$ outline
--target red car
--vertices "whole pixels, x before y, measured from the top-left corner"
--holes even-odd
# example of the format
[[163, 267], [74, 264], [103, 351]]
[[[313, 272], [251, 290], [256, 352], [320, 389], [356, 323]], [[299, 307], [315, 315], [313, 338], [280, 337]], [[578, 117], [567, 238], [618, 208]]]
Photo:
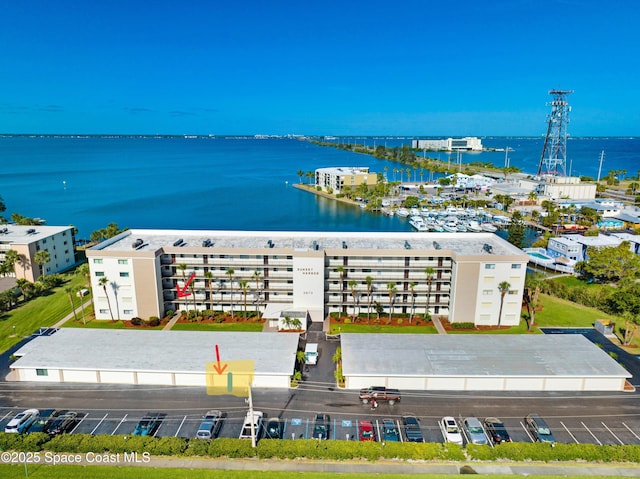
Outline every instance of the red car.
[[359, 422], [359, 441], [374, 441], [376, 440], [375, 436], [375, 432], [371, 421], [367, 420], [363, 420]]

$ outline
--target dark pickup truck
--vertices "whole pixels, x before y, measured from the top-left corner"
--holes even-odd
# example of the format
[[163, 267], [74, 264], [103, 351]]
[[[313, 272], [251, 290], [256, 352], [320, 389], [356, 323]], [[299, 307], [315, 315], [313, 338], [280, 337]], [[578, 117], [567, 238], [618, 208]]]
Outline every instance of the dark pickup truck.
[[372, 386], [371, 387], [362, 389], [360, 391], [359, 397], [363, 404], [368, 404], [372, 400], [376, 400], [377, 402], [386, 401], [390, 406], [401, 400], [400, 392], [396, 389], [387, 389], [386, 387]]

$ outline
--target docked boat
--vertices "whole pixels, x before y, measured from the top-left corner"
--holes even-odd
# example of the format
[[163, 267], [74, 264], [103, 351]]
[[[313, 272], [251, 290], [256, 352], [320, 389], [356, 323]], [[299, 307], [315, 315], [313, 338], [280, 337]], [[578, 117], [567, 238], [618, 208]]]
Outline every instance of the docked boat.
[[409, 222], [411, 226], [415, 229], [420, 232], [425, 232], [429, 231], [427, 224], [423, 221], [422, 217], [418, 215], [415, 215], [410, 218]]
[[467, 230], [471, 232], [481, 232], [482, 228], [478, 221], [474, 220], [469, 220], [466, 224]]
[[410, 211], [405, 208], [399, 208], [396, 213], [398, 216], [403, 217], [408, 217], [410, 213], [408, 212]]
[[480, 225], [483, 231], [493, 233], [497, 231], [497, 227], [492, 224], [489, 222], [484, 222], [480, 224]]

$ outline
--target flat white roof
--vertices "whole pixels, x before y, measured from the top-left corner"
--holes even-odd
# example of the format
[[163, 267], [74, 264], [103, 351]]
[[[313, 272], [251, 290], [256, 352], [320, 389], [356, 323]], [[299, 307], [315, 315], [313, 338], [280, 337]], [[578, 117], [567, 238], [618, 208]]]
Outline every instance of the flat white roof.
[[10, 367], [19, 368], [162, 372], [181, 372], [192, 373], [205, 371], [205, 363], [216, 361], [215, 346], [218, 345], [221, 362], [233, 360], [255, 360], [255, 375], [292, 375], [298, 343], [298, 334], [282, 333], [161, 331], [151, 330], [147, 331], [62, 328], [50, 336], [38, 336], [14, 353], [21, 357]]
[[[513, 255], [527, 257], [522, 251], [494, 233], [438, 233], [402, 232], [324, 232], [280, 231], [233, 231], [211, 230], [170, 230], [132, 229], [89, 249], [89, 252], [102, 251], [111, 251], [128, 253], [133, 251], [154, 252], [162, 248], [197, 248], [203, 253], [210, 251], [214, 255], [216, 248], [262, 248], [267, 252], [278, 255], [277, 250], [283, 248], [305, 251], [314, 250], [313, 241], [317, 243], [320, 250], [331, 249], [343, 249], [343, 242], [347, 248], [344, 253], [349, 253], [348, 249], [365, 249], [372, 250], [372, 254], [380, 250], [397, 249], [424, 250], [433, 251], [438, 249], [454, 251], [458, 254], [488, 256]], [[142, 246], [136, 250], [132, 244], [138, 239], [142, 240]], [[483, 247], [485, 243], [492, 247], [492, 253], [487, 252]], [[202, 246], [207, 239], [212, 245], [207, 247]], [[180, 246], [172, 246], [182, 239]], [[273, 249], [268, 246], [269, 240], [273, 245]]]
[[599, 376], [629, 378], [630, 374], [607, 354], [581, 335], [464, 335], [460, 334], [442, 335], [343, 334], [341, 336], [343, 373], [347, 376], [450, 377], [492, 376], [513, 377], [531, 376], [590, 377]]
[[74, 228], [70, 226], [46, 226], [42, 225], [34, 226], [28, 225], [0, 224], [0, 243], [21, 244], [29, 244], [62, 232], [67, 230], [71, 230]]

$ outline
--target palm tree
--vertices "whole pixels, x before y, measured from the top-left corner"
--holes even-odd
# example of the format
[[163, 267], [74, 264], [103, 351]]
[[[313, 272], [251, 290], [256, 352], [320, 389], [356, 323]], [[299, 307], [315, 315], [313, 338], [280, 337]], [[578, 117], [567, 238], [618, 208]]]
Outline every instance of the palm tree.
[[340, 279], [340, 305], [343, 310], [343, 312], [346, 312], [344, 305], [344, 297], [343, 293], [344, 287], [344, 281], [345, 269], [343, 266], [339, 266], [334, 270], [339, 273]]
[[432, 284], [433, 279], [436, 273], [435, 269], [431, 267], [427, 267], [424, 271], [427, 278], [427, 296], [426, 301], [424, 317], [426, 321], [430, 315], [429, 306]]
[[350, 289], [354, 304], [353, 308], [353, 312], [354, 316], [353, 315], [354, 320], [354, 322], [357, 317], [356, 310], [357, 305], [356, 304], [356, 288], [358, 283], [354, 280], [349, 280], [348, 285]]
[[525, 277], [525, 285], [523, 294], [523, 298], [529, 316], [528, 327], [528, 331], [532, 331], [535, 320], [535, 312], [540, 305], [539, 301], [540, 285], [540, 281], [537, 276], [528, 274]]
[[112, 322], [114, 319], [111, 306], [109, 297], [107, 291], [107, 287], [106, 287], [109, 282], [108, 278], [104, 276], [102, 276], [99, 280], [99, 285], [102, 286], [107, 300], [110, 314]]
[[259, 281], [261, 276], [261, 272], [260, 271], [256, 269], [253, 274], [252, 277], [256, 282], [256, 302], [259, 318], [260, 316], [260, 296]]
[[233, 276], [235, 272], [233, 268], [228, 268], [225, 273], [229, 276], [230, 284], [230, 289], [231, 295], [230, 302], [231, 316], [232, 322], [234, 318], [233, 305]]
[[415, 286], [418, 284], [415, 282], [411, 282], [410, 281], [409, 286], [411, 293], [412, 306], [411, 307], [411, 314], [409, 319], [409, 323], [411, 324], [415, 309]]
[[41, 266], [41, 270], [42, 276], [46, 276], [46, 268], [43, 266], [47, 263], [50, 262], [51, 258], [49, 252], [46, 250], [39, 250], [34, 256], [34, 257], [33, 261], [37, 264]]
[[81, 286], [76, 286], [78, 287], [74, 288], [74, 292], [80, 297], [81, 309], [81, 310], [83, 325], [86, 325], [85, 315], [84, 308], [84, 296], [81, 292], [85, 289]]
[[297, 174], [299, 177], [299, 182], [301, 185], [303, 181], [302, 180], [302, 176], [304, 175], [304, 171], [303, 170], [299, 170], [298, 169]]
[[209, 299], [211, 306], [212, 311], [213, 309], [213, 287], [212, 289], [213, 282], [213, 278], [214, 276], [212, 271], [208, 270], [209, 271], [204, 272], [204, 276], [207, 282], [207, 284], [209, 292]]
[[[183, 263], [181, 263], [176, 266], [176, 268], [179, 272], [180, 270], [183, 280], [183, 285], [186, 285], [186, 274], [185, 274], [187, 267], [187, 265]], [[188, 309], [187, 305], [188, 303], [185, 298], [185, 307]]]
[[390, 283], [387, 283], [387, 287], [389, 295], [389, 324], [391, 324], [392, 318], [393, 301], [394, 295], [395, 294], [397, 290], [396, 288], [396, 284], [392, 282], [388, 282]]
[[367, 318], [368, 324], [370, 321], [370, 315], [372, 295], [372, 288], [373, 278], [370, 276], [366, 276], [365, 280], [367, 287], [368, 304], [367, 313]]
[[5, 252], [5, 258], [4, 262], [11, 271], [14, 271], [15, 263], [18, 262], [20, 256], [17, 251], [10, 249]]
[[65, 288], [65, 292], [67, 295], [71, 305], [71, 309], [74, 317], [74, 320], [77, 321], [77, 316], [75, 310], [75, 306], [73, 296], [73, 294], [75, 291], [74, 287], [68, 286], [66, 287]]
[[498, 289], [500, 293], [500, 305], [498, 323], [498, 327], [502, 326], [501, 325], [501, 317], [503, 308], [504, 300], [505, 297], [509, 290], [511, 286], [507, 281], [503, 281], [498, 285]]
[[244, 318], [246, 322], [247, 316], [247, 297], [248, 285], [248, 281], [243, 279], [239, 283], [240, 289], [242, 290], [244, 302]]

